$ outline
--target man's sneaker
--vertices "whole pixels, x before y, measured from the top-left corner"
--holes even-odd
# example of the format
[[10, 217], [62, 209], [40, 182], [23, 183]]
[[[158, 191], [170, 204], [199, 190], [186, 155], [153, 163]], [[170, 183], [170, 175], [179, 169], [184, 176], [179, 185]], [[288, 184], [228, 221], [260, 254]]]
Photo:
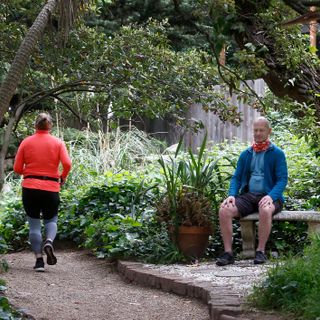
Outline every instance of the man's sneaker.
[[262, 264], [266, 262], [267, 260], [267, 258], [265, 254], [261, 251], [256, 251], [254, 262], [254, 264]]
[[43, 272], [45, 271], [44, 266], [44, 261], [42, 257], [41, 258], [37, 258], [36, 261], [34, 268], [35, 271], [38, 272]]
[[227, 265], [235, 263], [234, 262], [234, 258], [232, 254], [228, 252], [225, 252], [217, 259], [216, 264], [218, 266], [223, 266]]
[[54, 250], [53, 245], [51, 240], [46, 240], [44, 245], [43, 248], [44, 251], [47, 256], [47, 264], [50, 265], [55, 265], [57, 263], [57, 259], [54, 254]]

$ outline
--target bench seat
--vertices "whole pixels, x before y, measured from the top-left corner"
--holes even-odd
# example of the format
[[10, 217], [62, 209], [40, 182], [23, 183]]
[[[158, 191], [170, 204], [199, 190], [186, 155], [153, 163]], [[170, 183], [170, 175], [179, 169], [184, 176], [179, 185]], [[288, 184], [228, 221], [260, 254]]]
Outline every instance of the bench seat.
[[[255, 213], [240, 219], [241, 232], [242, 236], [242, 247], [243, 251], [242, 253], [245, 258], [253, 258], [255, 254], [255, 238], [256, 231], [255, 222], [259, 220], [259, 213]], [[308, 223], [308, 235], [314, 232], [320, 233], [320, 212], [316, 211], [282, 211], [277, 214], [273, 216], [273, 220], [278, 221], [303, 221]]]

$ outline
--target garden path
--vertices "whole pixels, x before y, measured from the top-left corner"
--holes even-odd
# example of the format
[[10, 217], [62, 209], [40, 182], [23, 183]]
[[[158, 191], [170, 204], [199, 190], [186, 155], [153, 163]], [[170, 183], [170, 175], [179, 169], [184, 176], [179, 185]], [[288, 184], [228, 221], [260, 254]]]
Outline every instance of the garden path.
[[10, 268], [8, 272], [0, 275], [0, 277], [7, 281], [7, 296], [12, 304], [19, 307], [38, 320], [152, 320], [163, 319], [182, 320], [209, 320], [209, 314], [207, 306], [201, 302], [156, 290], [125, 283], [106, 261], [96, 259], [86, 251], [71, 249], [56, 250], [58, 264], [54, 266], [46, 266], [46, 272], [38, 273], [33, 271], [34, 260], [33, 253], [26, 251], [5, 255]]
[[[207, 305], [197, 300], [163, 292], [159, 290], [151, 289], [137, 285], [125, 283], [110, 264], [94, 257], [88, 251], [71, 248], [56, 249], [58, 260], [57, 266], [46, 266], [46, 273], [37, 273], [32, 270], [34, 259], [33, 255], [30, 251], [26, 251], [9, 254], [5, 256], [10, 268], [8, 272], [0, 275], [0, 277], [7, 281], [7, 296], [12, 304], [20, 308], [38, 320], [82, 320], [86, 319], [99, 320], [152, 320], [163, 319], [174, 320], [178, 319], [193, 320], [209, 320], [209, 311]], [[245, 316], [244, 319], [275, 320], [283, 319], [279, 316], [257, 313]], [[200, 278], [209, 267], [211, 272], [214, 264], [198, 268]], [[165, 270], [169, 275], [173, 270]], [[252, 269], [248, 269], [248, 273], [252, 273]]]

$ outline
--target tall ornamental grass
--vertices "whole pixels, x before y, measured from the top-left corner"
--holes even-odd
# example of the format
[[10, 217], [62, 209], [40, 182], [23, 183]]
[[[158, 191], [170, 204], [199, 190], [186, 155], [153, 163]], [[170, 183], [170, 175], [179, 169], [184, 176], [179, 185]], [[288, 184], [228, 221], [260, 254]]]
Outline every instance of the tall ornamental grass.
[[92, 183], [107, 171], [118, 172], [122, 170], [136, 171], [144, 169], [153, 157], [157, 157], [164, 147], [164, 143], [156, 139], [151, 138], [144, 132], [133, 127], [128, 131], [122, 131], [118, 128], [109, 133], [104, 133], [100, 132], [96, 134], [89, 131], [81, 132], [73, 130], [67, 129], [63, 132], [63, 137], [66, 142], [73, 164], [72, 170], [68, 179], [68, 184], [74, 186], [80, 186]]

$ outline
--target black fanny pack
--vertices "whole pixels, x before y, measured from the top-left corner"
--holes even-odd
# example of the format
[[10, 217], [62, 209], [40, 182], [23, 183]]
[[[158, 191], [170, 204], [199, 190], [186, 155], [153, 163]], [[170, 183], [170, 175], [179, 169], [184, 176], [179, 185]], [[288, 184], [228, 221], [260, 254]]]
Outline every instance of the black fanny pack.
[[61, 180], [58, 178], [51, 177], [47, 176], [43, 176], [31, 175], [27, 175], [29, 176], [25, 176], [24, 179], [33, 178], [31, 179], [47, 180], [58, 182]]

